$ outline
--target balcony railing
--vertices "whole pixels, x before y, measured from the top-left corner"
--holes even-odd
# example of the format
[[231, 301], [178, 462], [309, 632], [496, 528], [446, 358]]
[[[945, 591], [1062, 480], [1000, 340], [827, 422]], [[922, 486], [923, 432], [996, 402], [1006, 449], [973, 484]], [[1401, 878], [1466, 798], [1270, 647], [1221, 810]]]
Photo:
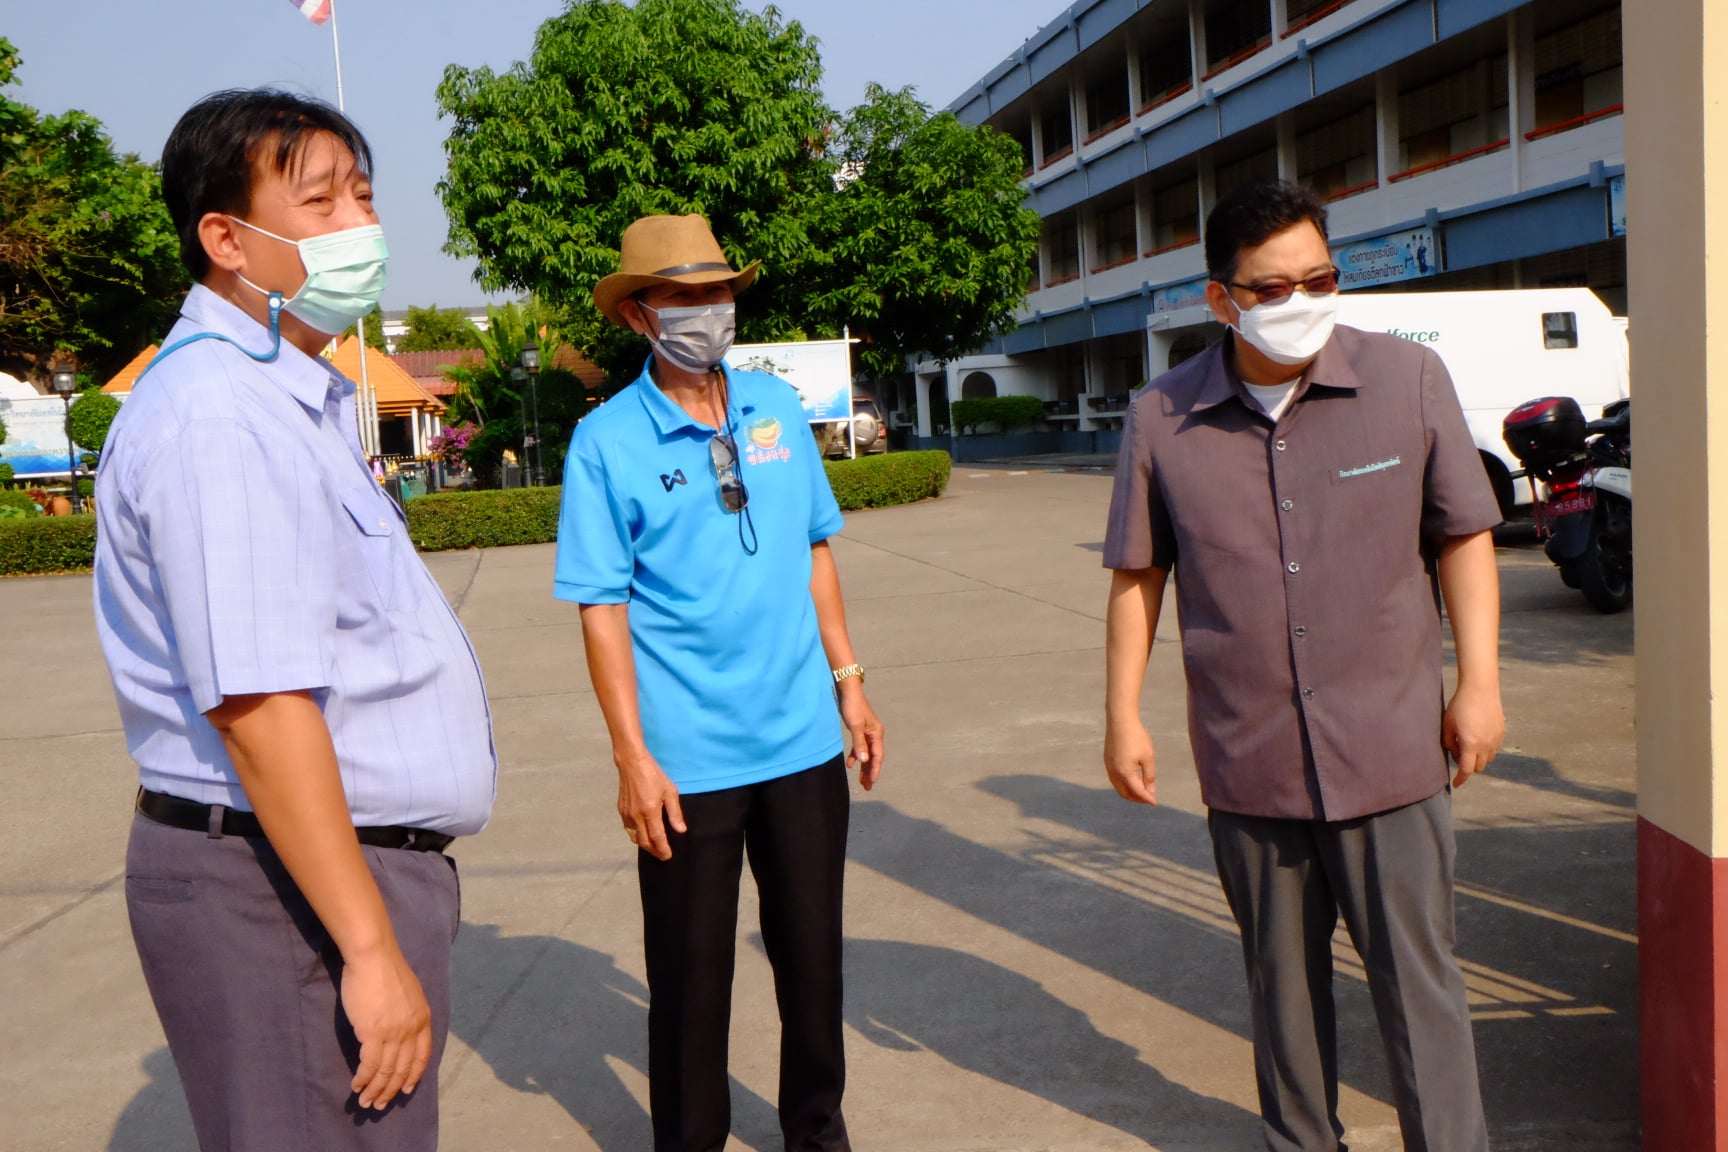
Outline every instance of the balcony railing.
[[1623, 104], [1616, 104], [1563, 121], [1542, 127], [1524, 134], [1527, 141], [1533, 141], [1557, 134], [1614, 116], [1623, 114], [1624, 108]]
[[1271, 37], [1267, 36], [1232, 55], [1211, 70], [1202, 75], [1202, 81], [1211, 79], [1227, 71], [1270, 47], [1272, 43]]
[[1429, 162], [1392, 175], [1387, 180], [1392, 183], [1399, 182], [1506, 148], [1510, 146], [1510, 139], [1506, 138], [1438, 160]]
[[1373, 180], [1328, 194], [1325, 198], [1327, 202], [1336, 202], [1347, 198], [1374, 190], [1380, 186], [1377, 178]]
[[1193, 90], [1194, 85], [1192, 80], [1186, 80], [1155, 97], [1149, 102], [1137, 110], [1135, 116], [1143, 116], [1160, 107], [1175, 100]]
[[1129, 123], [1130, 116], [1124, 115], [1107, 123], [1085, 138], [1083, 143], [1089, 145], [1106, 136]]
[[1150, 258], [1176, 251], [1181, 249], [1198, 245], [1200, 241], [1199, 236], [1188, 239], [1182, 240], [1147, 251], [1143, 254], [1145, 258]]
[[1095, 275], [1134, 263], [1139, 257], [1132, 252], [1125, 256], [1093, 267], [1089, 271]]
[[1295, 23], [1290, 25], [1281, 35], [1281, 39], [1294, 35], [1344, 8], [1351, 0], [1332, 0], [1334, 1], [1312, 11]]

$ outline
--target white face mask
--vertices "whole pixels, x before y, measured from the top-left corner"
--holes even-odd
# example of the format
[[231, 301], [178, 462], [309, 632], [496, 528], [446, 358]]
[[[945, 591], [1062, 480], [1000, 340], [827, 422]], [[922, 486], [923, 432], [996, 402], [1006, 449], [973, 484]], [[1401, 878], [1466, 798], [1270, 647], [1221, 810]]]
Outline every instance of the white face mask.
[[647, 336], [655, 352], [674, 365], [692, 374], [704, 374], [715, 368], [724, 358], [735, 338], [736, 304], [731, 302], [703, 306], [652, 308], [638, 301], [638, 306], [645, 312], [654, 314], [659, 322], [660, 337]]
[[1298, 289], [1283, 300], [1260, 304], [1248, 309], [1238, 308], [1238, 321], [1232, 327], [1242, 338], [1272, 361], [1289, 366], [1301, 365], [1313, 359], [1329, 340], [1334, 330], [1339, 300], [1338, 292], [1315, 297]]
[[[297, 248], [307, 276], [300, 288], [283, 307], [316, 331], [334, 336], [373, 311], [384, 293], [388, 250], [381, 225], [366, 225], [293, 241], [231, 216], [233, 222]], [[240, 276], [248, 286], [269, 296], [268, 291]]]

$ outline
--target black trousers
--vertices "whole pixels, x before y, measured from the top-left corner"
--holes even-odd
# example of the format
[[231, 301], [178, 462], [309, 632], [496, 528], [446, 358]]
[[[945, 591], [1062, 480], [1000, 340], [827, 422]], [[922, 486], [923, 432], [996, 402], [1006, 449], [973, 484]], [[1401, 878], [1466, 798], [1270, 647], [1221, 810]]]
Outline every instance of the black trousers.
[[649, 1020], [650, 1102], [656, 1152], [720, 1152], [730, 1128], [728, 1041], [741, 869], [746, 853], [760, 894], [762, 940], [773, 971], [782, 1029], [778, 1107], [786, 1152], [850, 1152], [841, 1106], [845, 1074], [842, 1025], [842, 892], [850, 797], [844, 762], [840, 756], [820, 766], [766, 782], [680, 798], [689, 832], [669, 834], [673, 857], [663, 862], [641, 850], [638, 861], [650, 1003]]

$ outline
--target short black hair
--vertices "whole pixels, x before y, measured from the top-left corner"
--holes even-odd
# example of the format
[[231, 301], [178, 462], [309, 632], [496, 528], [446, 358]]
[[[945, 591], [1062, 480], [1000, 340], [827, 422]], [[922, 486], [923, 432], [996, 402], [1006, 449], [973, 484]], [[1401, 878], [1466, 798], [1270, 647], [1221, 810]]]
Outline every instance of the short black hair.
[[224, 90], [203, 98], [180, 118], [165, 144], [161, 164], [163, 196], [179, 238], [182, 262], [195, 280], [203, 280], [211, 267], [198, 233], [199, 221], [210, 212], [245, 215], [250, 209], [256, 167], [266, 146], [272, 149], [268, 158], [279, 174], [301, 162], [307, 145], [320, 133], [329, 133], [348, 149], [363, 173], [371, 175], [372, 158], [369, 146], [357, 127], [341, 112], [319, 100], [274, 88]]
[[1234, 277], [1241, 249], [1258, 247], [1275, 235], [1306, 220], [1312, 222], [1324, 240], [1328, 239], [1326, 204], [1322, 197], [1311, 188], [1286, 181], [1260, 179], [1243, 184], [1229, 191], [1215, 206], [1206, 223], [1205, 254], [1209, 278], [1225, 283]]

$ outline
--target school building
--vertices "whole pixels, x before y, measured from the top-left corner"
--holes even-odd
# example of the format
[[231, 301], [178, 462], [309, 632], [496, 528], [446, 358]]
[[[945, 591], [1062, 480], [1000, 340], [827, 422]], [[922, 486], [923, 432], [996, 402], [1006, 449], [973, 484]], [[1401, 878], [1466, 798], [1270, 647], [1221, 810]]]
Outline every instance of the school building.
[[1025, 149], [1027, 202], [1044, 220], [1040, 249], [1018, 327], [971, 356], [944, 365], [921, 363], [888, 404], [915, 418], [917, 437], [947, 446], [949, 399], [1029, 394], [1045, 400], [1046, 451], [1113, 451], [1129, 393], [1221, 335], [1204, 306], [1203, 220], [1220, 195], [1249, 178], [1278, 177], [1306, 183], [1328, 197], [1332, 243], [1348, 290], [1445, 290], [1586, 285], [1617, 314], [1627, 312], [1621, 4], [1610, 0], [1078, 0], [950, 105], [959, 118], [1013, 135]]

